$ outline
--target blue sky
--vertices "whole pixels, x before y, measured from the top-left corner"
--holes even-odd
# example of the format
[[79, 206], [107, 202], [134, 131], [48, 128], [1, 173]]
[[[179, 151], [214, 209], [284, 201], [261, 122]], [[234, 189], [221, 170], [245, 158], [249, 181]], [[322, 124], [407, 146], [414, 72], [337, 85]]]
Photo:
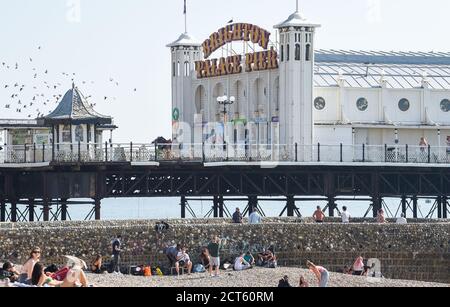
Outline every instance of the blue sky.
[[[120, 129], [116, 132], [114, 142], [149, 142], [159, 135], [170, 137], [171, 111], [170, 66], [170, 54], [165, 45], [176, 39], [184, 29], [183, 0], [156, 1], [142, 0], [2, 0], [0, 10], [0, 118], [26, 117], [29, 113], [35, 115], [37, 109], [46, 113], [55, 106], [53, 95], [63, 94], [71, 86], [72, 78], [89, 99], [99, 112], [113, 116]], [[323, 25], [317, 34], [317, 48], [333, 49], [427, 51], [450, 51], [448, 16], [450, 1], [438, 0], [421, 1], [417, 0], [300, 0], [300, 10], [309, 19]], [[287, 18], [295, 9], [295, 0], [229, 0], [225, 1], [207, 0], [188, 0], [188, 14], [189, 32], [200, 41], [231, 20], [254, 23], [272, 31], [273, 25]], [[33, 113], [23, 109], [21, 114], [15, 112], [18, 99], [23, 103], [29, 103], [36, 94], [44, 94], [44, 98], [33, 105]], [[12, 100], [11, 95], [18, 91], [22, 84], [27, 86]], [[12, 104], [10, 111], [4, 108], [4, 104]], [[10, 65], [10, 70], [3, 66], [2, 61]], [[19, 69], [15, 70], [15, 63], [19, 64]], [[15, 83], [20, 85], [13, 89]]]

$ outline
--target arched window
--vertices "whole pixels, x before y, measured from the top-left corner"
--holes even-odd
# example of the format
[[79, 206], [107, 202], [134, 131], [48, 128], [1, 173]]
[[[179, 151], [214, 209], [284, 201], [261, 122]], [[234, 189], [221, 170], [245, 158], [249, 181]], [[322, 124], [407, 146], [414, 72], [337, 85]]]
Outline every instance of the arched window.
[[181, 66], [180, 67], [180, 63], [178, 60], [177, 69], [177, 76], [180, 76]]
[[286, 58], [287, 56], [287, 61], [290, 61], [290, 46], [291, 45], [287, 44], [287, 48], [286, 53], [287, 53]]
[[174, 78], [176, 75], [176, 63], [175, 62], [171, 63], [173, 64], [172, 67], [172, 74]]
[[306, 45], [305, 60], [307, 61], [311, 61], [311, 45], [309, 44]]
[[281, 62], [284, 62], [284, 47], [282, 44], [281, 49]]
[[300, 44], [296, 44], [295, 51], [295, 59], [296, 61], [300, 61], [301, 55], [301, 48]]
[[185, 77], [186, 76], [187, 78], [190, 74], [190, 64], [187, 60], [184, 64]]

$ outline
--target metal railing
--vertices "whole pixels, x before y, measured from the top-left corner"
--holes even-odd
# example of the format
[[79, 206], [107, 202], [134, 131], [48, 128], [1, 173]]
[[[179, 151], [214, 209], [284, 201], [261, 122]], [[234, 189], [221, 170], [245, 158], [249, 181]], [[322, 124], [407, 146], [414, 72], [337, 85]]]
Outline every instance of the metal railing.
[[450, 164], [450, 147], [395, 145], [328, 145], [317, 144], [313, 145], [233, 144], [167, 144], [113, 143], [95, 144], [78, 143], [74, 144], [48, 144], [0, 145], [0, 164], [23, 164], [53, 162], [58, 163], [92, 163], [153, 162], [178, 161], [207, 163], [212, 162], [307, 162], [320, 163], [324, 162], [333, 163], [386, 163], [393, 164], [397, 163], [420, 164]]

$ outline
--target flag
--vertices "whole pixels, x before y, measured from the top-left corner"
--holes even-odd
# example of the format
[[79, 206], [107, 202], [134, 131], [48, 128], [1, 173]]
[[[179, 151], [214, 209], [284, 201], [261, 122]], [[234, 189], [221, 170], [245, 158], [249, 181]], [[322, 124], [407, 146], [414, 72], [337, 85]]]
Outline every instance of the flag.
[[185, 16], [187, 12], [187, 7], [186, 0], [184, 0], [184, 12]]

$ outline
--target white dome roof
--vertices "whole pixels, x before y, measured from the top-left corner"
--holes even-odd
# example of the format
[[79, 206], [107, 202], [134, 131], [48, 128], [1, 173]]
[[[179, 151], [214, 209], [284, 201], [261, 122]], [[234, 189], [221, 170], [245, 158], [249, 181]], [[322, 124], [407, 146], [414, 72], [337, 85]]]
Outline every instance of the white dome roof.
[[303, 16], [297, 11], [296, 12], [290, 15], [287, 20], [274, 26], [274, 28], [279, 29], [279, 28], [298, 27], [320, 27], [320, 25], [318, 24], [312, 23], [310, 22]]
[[167, 45], [167, 47], [176, 47], [180, 46], [189, 47], [197, 47], [202, 45], [198, 42], [187, 33], [182, 33], [179, 38], [175, 41], [170, 44]]

